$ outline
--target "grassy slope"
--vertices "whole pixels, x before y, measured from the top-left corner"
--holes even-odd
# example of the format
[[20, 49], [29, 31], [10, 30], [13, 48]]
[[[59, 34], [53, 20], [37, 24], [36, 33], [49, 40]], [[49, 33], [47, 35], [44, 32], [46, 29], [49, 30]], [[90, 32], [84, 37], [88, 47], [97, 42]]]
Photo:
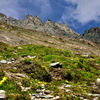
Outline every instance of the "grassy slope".
[[85, 54], [89, 54], [100, 55], [100, 46], [98, 46], [98, 45], [88, 41], [81, 40], [79, 41], [75, 40], [71, 40], [64, 37], [60, 37], [58, 36], [52, 35], [45, 33], [37, 32], [33, 30], [24, 29], [13, 26], [8, 25], [4, 23], [0, 23], [0, 41], [10, 45], [17, 46], [15, 45], [31, 44], [42, 45], [46, 46], [50, 46], [60, 49], [69, 50], [73, 53], [75, 54], [78, 53]]
[[[74, 55], [69, 51], [68, 50], [66, 51], [58, 49], [51, 47], [46, 47], [42, 45], [31, 45], [33, 44], [25, 45], [21, 45], [19, 49], [19, 47], [11, 47], [1, 42], [0, 43], [0, 59], [5, 59], [14, 58], [18, 60], [20, 62], [8, 65], [4, 65], [0, 64], [0, 79], [1, 81], [5, 74], [3, 74], [4, 69], [6, 72], [17, 73], [23, 73], [27, 74], [30, 78], [28, 80], [26, 79], [22, 79], [25, 81], [21, 81], [24, 86], [31, 84], [27, 82], [33, 82], [31, 83], [32, 85], [34, 87], [27, 92], [33, 93], [35, 92], [34, 89], [41, 88], [40, 83], [38, 82], [42, 81], [42, 84], [45, 80], [46, 84], [46, 88], [52, 90], [54, 95], [60, 95], [63, 99], [69, 97], [70, 97], [70, 93], [67, 93], [63, 91], [61, 91], [57, 88], [63, 83], [67, 83], [70, 84], [74, 86], [73, 88], [70, 88], [73, 93], [73, 94], [85, 96], [84, 93], [91, 92], [91, 91], [93, 92], [91, 83], [92, 84], [97, 79], [100, 74], [100, 57], [91, 55], [87, 58], [83, 57], [80, 55]], [[15, 80], [13, 79], [8, 78], [1, 86], [0, 84], [0, 89], [2, 89], [6, 90], [8, 98], [12, 98], [13, 95], [13, 100], [16, 98], [27, 98], [28, 100], [28, 94], [26, 91], [25, 93], [20, 91], [20, 87], [16, 84]], [[63, 68], [60, 69], [60, 72], [58, 69], [54, 69], [49, 66], [52, 62], [58, 62], [62, 63], [63, 67]], [[59, 73], [61, 74], [61, 80], [57, 79], [52, 79], [52, 74], [56, 77], [55, 73], [54, 72], [55, 70]], [[24, 55], [36, 56], [37, 57], [33, 59], [25, 58], [24, 60], [20, 60], [19, 58]], [[18, 70], [13, 69], [14, 67], [18, 68]]]

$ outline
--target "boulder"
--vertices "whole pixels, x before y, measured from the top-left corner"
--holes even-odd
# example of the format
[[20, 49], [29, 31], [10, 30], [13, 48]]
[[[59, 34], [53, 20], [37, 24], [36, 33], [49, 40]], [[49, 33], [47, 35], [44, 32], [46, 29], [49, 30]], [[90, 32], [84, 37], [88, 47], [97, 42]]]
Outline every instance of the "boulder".
[[57, 96], [52, 99], [56, 100], [60, 100], [60, 98], [61, 97]]
[[68, 85], [64, 84], [64, 87], [67, 88], [72, 87], [72, 85]]
[[19, 73], [16, 74], [17, 77], [26, 78], [27, 76], [27, 75]]
[[11, 64], [13, 62], [8, 61], [7, 64]]
[[52, 92], [49, 90], [45, 90], [44, 93], [46, 94], [50, 94]]
[[58, 62], [56, 62], [49, 65], [52, 67], [55, 68], [62, 68], [62, 64]]
[[90, 56], [86, 54], [87, 55], [82, 55], [82, 57], [86, 58]]
[[100, 79], [99, 77], [96, 81], [96, 84], [99, 89], [100, 87]]
[[30, 59], [36, 58], [36, 56], [26, 56]]
[[23, 47], [19, 47], [17, 48], [21, 50], [22, 48]]
[[51, 95], [43, 95], [41, 96], [40, 97], [40, 98], [51, 99], [54, 97]]
[[17, 60], [13, 58], [9, 59], [12, 61], [16, 61]]
[[0, 100], [5, 99], [5, 91], [4, 90], [0, 90]]
[[8, 62], [5, 60], [1, 60], [0, 63], [5, 64]]

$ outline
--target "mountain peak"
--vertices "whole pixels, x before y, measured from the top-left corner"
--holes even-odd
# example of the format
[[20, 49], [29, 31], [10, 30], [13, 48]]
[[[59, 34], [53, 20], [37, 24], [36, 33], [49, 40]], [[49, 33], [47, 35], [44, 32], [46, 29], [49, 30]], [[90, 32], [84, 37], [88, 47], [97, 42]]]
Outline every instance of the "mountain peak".
[[38, 27], [42, 25], [43, 24], [39, 16], [36, 16], [34, 19], [34, 24]]
[[5, 22], [6, 22], [7, 17], [5, 17], [7, 16], [2, 13], [0, 13], [0, 21]]
[[29, 15], [26, 15], [25, 19], [33, 19], [34, 17], [33, 16], [28, 14]]
[[34, 17], [31, 15], [26, 15], [25, 19], [23, 20], [27, 23], [29, 23], [34, 21]]
[[37, 16], [34, 18], [41, 20], [39, 16]]
[[45, 25], [53, 26], [54, 25], [52, 21], [51, 20], [47, 20], [44, 24]]
[[65, 24], [60, 24], [56, 22], [54, 23], [50, 20], [45, 21], [47, 22], [42, 23], [42, 21], [39, 16], [34, 17], [31, 15], [26, 15], [25, 19], [23, 20], [18, 20], [11, 17], [7, 18], [4, 14], [1, 14], [0, 19], [0, 21], [4, 22], [5, 20], [8, 24], [24, 28], [31, 29], [42, 32], [53, 34], [61, 36], [64, 36], [70, 38], [75, 38], [79, 35], [75, 32]]
[[89, 29], [91, 30], [86, 30], [83, 35], [84, 39], [86, 39], [92, 41], [96, 43], [100, 43], [100, 27], [95, 27], [93, 28]]
[[6, 17], [6, 15], [2, 13], [0, 13], [0, 17]]

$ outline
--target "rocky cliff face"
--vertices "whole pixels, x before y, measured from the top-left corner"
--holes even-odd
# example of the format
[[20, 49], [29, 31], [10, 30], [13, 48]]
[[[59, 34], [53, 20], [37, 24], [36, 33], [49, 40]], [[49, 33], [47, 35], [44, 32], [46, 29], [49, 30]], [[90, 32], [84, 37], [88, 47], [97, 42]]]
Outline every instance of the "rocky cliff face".
[[74, 38], [72, 39], [80, 37], [79, 36], [79, 34], [75, 32], [65, 24], [60, 24], [56, 22], [55, 23], [51, 23], [53, 22], [49, 20], [44, 23], [43, 24], [41, 20], [38, 16], [34, 17], [30, 15], [27, 15], [24, 20], [17, 20], [11, 17], [7, 18], [4, 14], [0, 13], [0, 21], [8, 23], [8, 24], [24, 28], [28, 29], [32, 29], [40, 32], [46, 32], [44, 33], [54, 34], [62, 36], [65, 36], [69, 38]]
[[84, 35], [83, 33], [83, 38], [94, 42], [96, 43], [100, 43], [100, 27], [94, 27], [96, 28], [92, 28], [89, 30], [85, 31]]
[[5, 22], [7, 21], [7, 19], [6, 15], [5, 15], [1, 13], [0, 14], [0, 21]]

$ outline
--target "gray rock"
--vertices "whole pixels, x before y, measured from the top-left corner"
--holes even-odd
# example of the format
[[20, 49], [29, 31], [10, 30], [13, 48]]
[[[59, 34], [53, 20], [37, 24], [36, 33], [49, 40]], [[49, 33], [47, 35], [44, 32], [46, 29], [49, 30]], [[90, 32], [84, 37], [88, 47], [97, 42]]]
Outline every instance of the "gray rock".
[[21, 50], [22, 48], [23, 47], [19, 47], [17, 48]]
[[26, 56], [30, 59], [36, 58], [36, 56]]
[[12, 58], [9, 60], [14, 61], [17, 59]]
[[39, 89], [38, 90], [37, 88], [36, 93], [41, 93], [43, 91]]
[[8, 61], [7, 64], [11, 64], [13, 62]]
[[52, 67], [55, 68], [62, 68], [62, 64], [58, 62], [56, 62], [49, 65]]
[[93, 98], [93, 100], [100, 100], [98, 99], [100, 98], [97, 97]]
[[73, 86], [71, 85], [64, 84], [65, 89], [66, 88], [71, 87]]
[[6, 95], [5, 96], [5, 91], [4, 90], [0, 90], [0, 99], [5, 99]]
[[41, 98], [50, 99], [54, 97], [51, 95], [43, 95], [39, 97]]
[[1, 60], [0, 63], [5, 64], [8, 62], [5, 60]]
[[86, 58], [90, 56], [88, 55], [82, 55], [82, 57]]
[[35, 100], [36, 97], [35, 96], [31, 96], [31, 100]]
[[27, 75], [19, 73], [17, 73], [16, 76], [24, 78], [28, 77], [27, 76]]
[[70, 90], [68, 89], [64, 90], [67, 92], [70, 92]]
[[91, 30], [86, 30], [83, 35], [83, 38], [97, 43], [100, 43], [100, 27], [96, 27], [94, 28], [89, 29]]
[[56, 100], [60, 100], [60, 98], [61, 97], [57, 96], [52, 99]]
[[100, 79], [99, 77], [96, 81], [96, 84], [99, 89], [100, 87]]
[[32, 96], [37, 96], [37, 94], [32, 94]]
[[84, 98], [82, 97], [79, 98], [82, 100], [84, 100]]
[[5, 22], [7, 21], [7, 19], [6, 15], [5, 15], [1, 13], [0, 14], [0, 21]]
[[100, 94], [95, 94], [89, 93], [86, 95], [98, 97], [100, 96]]
[[50, 94], [52, 92], [49, 90], [45, 90], [44, 93], [46, 94]]

